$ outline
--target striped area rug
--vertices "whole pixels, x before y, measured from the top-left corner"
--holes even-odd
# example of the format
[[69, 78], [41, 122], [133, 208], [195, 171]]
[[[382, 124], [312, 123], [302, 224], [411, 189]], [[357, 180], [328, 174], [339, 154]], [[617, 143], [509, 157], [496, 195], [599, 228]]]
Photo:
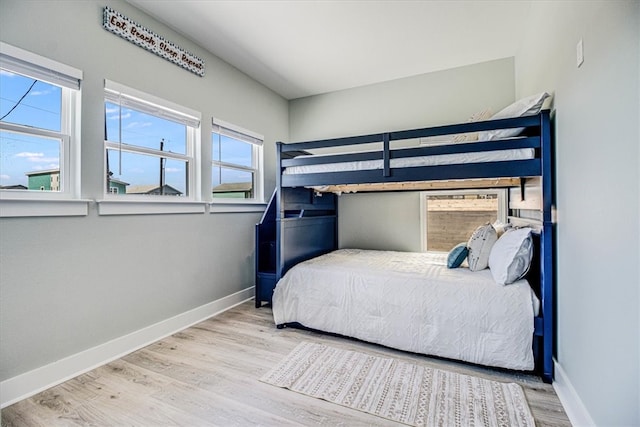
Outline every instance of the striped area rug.
[[432, 368], [391, 358], [383, 358], [309, 342], [302, 342], [283, 360], [261, 378], [263, 382], [405, 424], [415, 426], [444, 426], [448, 427], [485, 426], [536, 426], [521, 387], [514, 383], [503, 383]]

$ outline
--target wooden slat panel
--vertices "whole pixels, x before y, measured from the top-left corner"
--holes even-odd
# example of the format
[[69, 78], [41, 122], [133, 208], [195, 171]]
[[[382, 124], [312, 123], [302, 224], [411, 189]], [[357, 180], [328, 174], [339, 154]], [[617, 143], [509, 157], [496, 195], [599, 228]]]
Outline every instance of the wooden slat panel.
[[407, 182], [374, 183], [368, 184], [349, 184], [322, 186], [315, 188], [319, 191], [324, 192], [342, 193], [365, 192], [388, 191], [417, 191], [428, 190], [461, 189], [490, 188], [501, 188], [518, 186], [520, 182], [518, 178], [498, 178], [496, 179], [459, 180], [451, 181], [429, 181]]
[[475, 229], [479, 226], [488, 222], [491, 223], [496, 220], [496, 209], [494, 208], [492, 212], [484, 211], [457, 212], [437, 211], [429, 211], [427, 223], [428, 245], [427, 250], [432, 251], [440, 251], [449, 252], [457, 243], [467, 242]]

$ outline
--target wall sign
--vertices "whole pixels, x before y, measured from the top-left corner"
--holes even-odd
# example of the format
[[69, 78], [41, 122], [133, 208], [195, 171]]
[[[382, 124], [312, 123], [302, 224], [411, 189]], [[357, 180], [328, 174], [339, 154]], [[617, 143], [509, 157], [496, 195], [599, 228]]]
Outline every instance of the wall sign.
[[131, 42], [200, 76], [204, 76], [205, 72], [205, 64], [203, 60], [138, 24], [127, 17], [106, 6], [105, 5], [103, 15], [103, 27], [107, 30]]

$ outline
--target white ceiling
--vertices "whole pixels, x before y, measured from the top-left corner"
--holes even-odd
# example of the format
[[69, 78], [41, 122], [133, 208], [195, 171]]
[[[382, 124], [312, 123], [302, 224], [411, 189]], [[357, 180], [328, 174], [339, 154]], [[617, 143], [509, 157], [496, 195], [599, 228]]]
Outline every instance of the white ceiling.
[[515, 55], [520, 44], [519, 31], [526, 22], [530, 1], [519, 0], [491, 1], [480, 0], [378, 1], [302, 1], [250, 0], [238, 1], [216, 0], [127, 0], [128, 2], [168, 25], [214, 54], [288, 99], [292, 99], [416, 75]]

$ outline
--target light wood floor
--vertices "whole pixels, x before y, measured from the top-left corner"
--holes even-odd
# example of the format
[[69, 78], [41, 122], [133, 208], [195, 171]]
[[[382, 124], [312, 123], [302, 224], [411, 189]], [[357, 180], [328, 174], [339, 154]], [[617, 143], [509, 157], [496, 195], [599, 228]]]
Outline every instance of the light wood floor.
[[400, 425], [380, 418], [262, 383], [257, 380], [294, 348], [303, 339], [377, 355], [391, 356], [431, 366], [500, 381], [516, 382], [524, 387], [528, 401], [538, 426], [571, 426], [552, 387], [534, 376], [494, 370], [397, 351], [348, 339], [294, 329], [276, 330], [269, 307], [255, 309], [252, 300], [235, 308], [92, 371], [1, 410], [2, 426], [193, 426], [251, 426], [326, 425], [345, 426]]

